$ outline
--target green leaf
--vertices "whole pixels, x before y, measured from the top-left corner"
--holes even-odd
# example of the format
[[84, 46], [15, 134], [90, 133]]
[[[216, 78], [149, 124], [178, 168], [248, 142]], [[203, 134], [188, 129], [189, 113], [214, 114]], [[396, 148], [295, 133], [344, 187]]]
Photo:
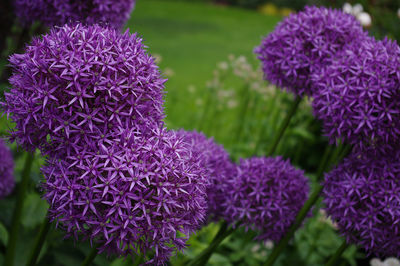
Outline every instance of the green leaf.
[[306, 140], [313, 141], [314, 139], [314, 135], [310, 133], [308, 129], [301, 127], [297, 127], [290, 130], [290, 133], [295, 137], [299, 137]]
[[64, 266], [73, 265], [79, 265], [82, 263], [83, 259], [77, 256], [78, 255], [74, 256], [73, 254], [69, 254], [57, 251], [56, 251], [53, 253], [55, 258], [57, 262], [57, 265], [66, 265]]
[[4, 244], [6, 247], [8, 240], [8, 232], [4, 225], [1, 222], [0, 224], [0, 242]]
[[47, 202], [45, 200], [41, 199], [39, 195], [35, 193], [32, 193], [27, 195], [24, 201], [23, 212], [22, 223], [25, 228], [33, 228], [42, 223], [44, 219], [47, 212], [48, 206]]
[[116, 259], [112, 262], [110, 266], [128, 266], [133, 265], [132, 261], [130, 259], [124, 258], [119, 258], [117, 259]]
[[225, 265], [227, 266], [232, 265], [226, 257], [221, 255], [217, 253], [214, 253], [211, 257], [209, 261], [209, 264], [212, 265]]

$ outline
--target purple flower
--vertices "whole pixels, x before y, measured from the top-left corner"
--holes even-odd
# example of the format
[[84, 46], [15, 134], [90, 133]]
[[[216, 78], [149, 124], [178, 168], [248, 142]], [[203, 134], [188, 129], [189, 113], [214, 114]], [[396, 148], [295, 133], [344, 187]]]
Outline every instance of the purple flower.
[[345, 51], [324, 71], [313, 77], [318, 88], [313, 104], [314, 112], [317, 117], [322, 120], [325, 133], [333, 143], [338, 137], [352, 144], [356, 144], [360, 146], [367, 146], [378, 147], [386, 143], [391, 144], [398, 142], [400, 135], [400, 92], [398, 88], [400, 83], [400, 49], [395, 41], [386, 40], [378, 41], [369, 37], [357, 46], [350, 47]]
[[57, 221], [58, 225], [76, 238], [81, 236], [101, 244], [99, 250], [125, 255], [139, 253], [155, 257], [147, 263], [161, 264], [170, 256], [172, 251], [184, 249], [187, 238], [204, 222], [206, 207], [206, 186], [208, 181], [205, 173], [199, 162], [199, 154], [191, 151], [189, 145], [173, 132], [168, 132], [164, 129], [154, 129], [151, 136], [144, 137], [133, 134], [127, 143], [104, 142], [97, 151], [81, 152], [73, 156], [69, 156], [62, 160], [53, 159], [42, 169], [46, 179], [43, 185], [46, 199], [50, 205], [50, 218]]
[[6, 145], [4, 141], [0, 138], [0, 199], [5, 197], [9, 195], [12, 191], [13, 190], [15, 185], [14, 172], [14, 163], [11, 151], [10, 150]]
[[241, 159], [240, 164], [237, 168], [237, 173], [231, 181], [227, 190], [226, 201], [224, 204], [226, 220], [231, 223], [241, 222], [241, 226], [260, 231], [260, 233], [257, 238], [263, 240], [279, 241], [284, 235], [294, 220], [297, 214], [307, 199], [309, 191], [308, 179], [304, 175], [303, 171], [299, 170], [292, 166], [288, 160], [283, 160], [282, 157], [271, 158], [256, 157], [248, 159]]
[[6, 93], [6, 101], [2, 107], [17, 125], [11, 134], [12, 139], [30, 151], [38, 148], [45, 154], [67, 155], [87, 147], [93, 151], [97, 150], [97, 143], [104, 139], [123, 139], [124, 129], [142, 128], [146, 125], [160, 122], [164, 116], [163, 107], [164, 80], [160, 75], [158, 68], [154, 62], [154, 58], [147, 54], [141, 38], [127, 31], [123, 34], [113, 29], [103, 28], [97, 25], [87, 27], [79, 24], [73, 26], [67, 25], [63, 27], [51, 30], [51, 32], [33, 40], [24, 53], [11, 56], [10, 61], [14, 72], [10, 80], [12, 87], [10, 93]]
[[398, 160], [399, 152], [384, 156], [380, 155], [376, 156], [375, 150], [371, 150], [356, 151], [353, 153], [334, 169], [325, 176], [323, 195], [326, 206], [326, 210], [333, 220], [337, 222], [340, 232], [345, 236], [348, 243], [356, 244], [362, 247], [369, 253], [374, 253], [379, 256], [400, 256], [400, 164]]
[[79, 22], [90, 25], [98, 23], [105, 24], [117, 29], [121, 29], [129, 18], [132, 11], [135, 5], [136, 0], [87, 0], [83, 1], [65, 0], [14, 0], [14, 7], [16, 15], [23, 24], [31, 24], [35, 21], [39, 21], [48, 26], [52, 26], [56, 25], [61, 26], [70, 22]]
[[225, 199], [225, 195], [228, 181], [232, 177], [232, 173], [235, 169], [234, 163], [230, 160], [229, 155], [225, 150], [222, 145], [218, 145], [212, 138], [207, 138], [204, 134], [193, 131], [188, 131], [181, 130], [177, 131], [177, 136], [182, 136], [186, 142], [190, 145], [192, 152], [199, 154], [201, 159], [200, 164], [206, 171], [209, 182], [207, 189], [207, 199], [208, 205], [207, 216], [215, 220], [219, 219], [224, 210], [222, 205]]
[[338, 10], [321, 7], [312, 7], [306, 6], [305, 10], [296, 14], [292, 14], [279, 23], [275, 30], [266, 37], [255, 51], [261, 61], [265, 79], [280, 87], [284, 88], [298, 95], [312, 95], [314, 91], [311, 81], [310, 75], [329, 64], [331, 58], [332, 58], [347, 45], [358, 42], [366, 36], [360, 24], [355, 17]]

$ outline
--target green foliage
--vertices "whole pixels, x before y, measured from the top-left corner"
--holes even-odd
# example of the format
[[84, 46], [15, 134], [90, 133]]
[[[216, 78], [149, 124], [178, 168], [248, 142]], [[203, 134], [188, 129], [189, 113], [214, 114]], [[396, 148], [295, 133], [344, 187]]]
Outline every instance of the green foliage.
[[[343, 240], [338, 234], [334, 226], [329, 218], [327, 218], [324, 212], [320, 211], [307, 221], [303, 228], [295, 234], [295, 240], [293, 244], [296, 247], [299, 258], [306, 263], [304, 265], [325, 265], [328, 259], [334, 254], [336, 250], [341, 244]], [[355, 266], [356, 264], [355, 258], [357, 250], [354, 246], [347, 249], [343, 257], [344, 257], [347, 265]]]
[[1, 222], [0, 225], [0, 244], [3, 244], [5, 247], [8, 241], [8, 232], [4, 225]]
[[[252, 53], [253, 49], [281, 18], [264, 16], [248, 10], [205, 4], [200, 1], [192, 2], [157, 0], [140, 0], [127, 26], [143, 35], [151, 53], [161, 58], [160, 67], [168, 78], [166, 100], [167, 126], [173, 128], [198, 129], [213, 137], [227, 148], [234, 160], [244, 157], [265, 155], [273, 136], [293, 101], [292, 95], [286, 93], [264, 81], [257, 62]], [[296, 165], [306, 170], [315, 185], [313, 175], [317, 169], [327, 142], [321, 135], [321, 126], [312, 116], [309, 99], [304, 99], [284, 135], [276, 153], [290, 159]], [[276, 265], [323, 265], [341, 243], [341, 239], [332, 225], [322, 213], [317, 212], [296, 235], [293, 241], [278, 261]], [[217, 251], [210, 259], [208, 265], [259, 265], [271, 251], [272, 243], [264, 243], [254, 240], [256, 233], [239, 229], [224, 241]], [[45, 216], [47, 204], [40, 196], [38, 187], [41, 180], [40, 167], [46, 160], [37, 154], [34, 161], [29, 192], [24, 202], [23, 227], [19, 233], [17, 265], [24, 265], [40, 224]], [[51, 229], [39, 259], [39, 265], [79, 265], [92, 248], [88, 242], [75, 242], [71, 239], [64, 239], [64, 231]], [[206, 248], [218, 231], [220, 224], [210, 223], [190, 237], [189, 247], [171, 259], [171, 265], [184, 265]], [[6, 242], [16, 195], [12, 195], [5, 200], [0, 201], [0, 246]], [[131, 266], [138, 264], [130, 258], [125, 259], [106, 256], [102, 254], [97, 256], [94, 265]], [[20, 180], [23, 164], [23, 152], [13, 144], [12, 148], [16, 162], [16, 178]], [[355, 266], [355, 259], [359, 256], [354, 246], [344, 253], [345, 263]], [[12, 128], [13, 124], [4, 116], [0, 116], [0, 135], [4, 137], [8, 128]], [[0, 265], [4, 257], [0, 251]]]
[[[192, 129], [196, 126], [193, 122], [193, 117], [200, 115], [203, 109], [195, 103], [204, 95], [205, 81], [213, 79], [212, 73], [217, 62], [225, 60], [229, 54], [244, 55], [250, 59], [252, 64], [259, 64], [253, 56], [253, 49], [260, 43], [261, 37], [269, 33], [281, 18], [280, 16], [265, 16], [252, 11], [201, 3], [183, 2], [160, 0], [137, 1], [137, 6], [127, 27], [131, 28], [131, 32], [136, 31], [144, 37], [144, 43], [148, 46], [151, 53], [161, 55], [162, 59], [160, 65], [165, 75], [168, 79], [166, 86], [167, 90], [166, 101], [167, 127], [172, 128], [183, 127], [187, 129]], [[194, 88], [194, 92], [190, 92], [188, 88]]]
[[49, 206], [47, 202], [41, 199], [39, 195], [36, 193], [31, 193], [25, 196], [24, 202], [22, 218], [22, 223], [24, 227], [28, 229], [32, 229], [40, 225], [43, 221], [46, 215], [48, 207]]

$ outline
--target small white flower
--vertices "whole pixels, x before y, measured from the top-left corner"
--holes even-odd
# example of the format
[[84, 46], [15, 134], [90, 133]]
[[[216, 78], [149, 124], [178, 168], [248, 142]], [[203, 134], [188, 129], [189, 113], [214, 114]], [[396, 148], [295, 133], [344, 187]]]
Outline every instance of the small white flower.
[[397, 11], [397, 15], [400, 19], [400, 7]]
[[269, 240], [268, 240], [264, 242], [264, 246], [268, 249], [272, 249], [274, 246], [274, 245], [273, 241]]
[[368, 13], [364, 12], [359, 13], [356, 17], [357, 17], [357, 18], [360, 22], [363, 27], [367, 27], [371, 26], [372, 22], [372, 18], [371, 17]]
[[220, 68], [222, 70], [227, 70], [229, 66], [227, 62], [221, 62], [218, 64], [218, 68]]
[[383, 262], [379, 259], [377, 258], [375, 258], [371, 260], [370, 263], [371, 266], [400, 266], [400, 261], [398, 259], [394, 258], [388, 258], [384, 261]]
[[353, 10], [353, 8], [351, 4], [346, 2], [346, 4], [345, 2], [342, 8], [345, 13], [352, 14]]
[[167, 68], [164, 69], [164, 75], [167, 77], [171, 77], [175, 75], [175, 71], [174, 73], [173, 69], [167, 67]]
[[198, 107], [199, 106], [203, 105], [203, 100], [201, 99], [196, 99], [195, 103]]
[[232, 109], [238, 106], [238, 102], [236, 100], [232, 99], [227, 102], [227, 107], [230, 109]]
[[251, 249], [252, 252], [255, 253], [260, 250], [260, 245], [259, 244], [255, 244]]
[[356, 16], [363, 12], [363, 6], [360, 4], [358, 3], [354, 5], [352, 9], [353, 16], [354, 15]]
[[156, 64], [160, 64], [162, 60], [162, 56], [159, 54], [153, 54], [154, 61]]
[[194, 93], [196, 91], [196, 87], [194, 85], [190, 85], [188, 86], [188, 90], [190, 93]]

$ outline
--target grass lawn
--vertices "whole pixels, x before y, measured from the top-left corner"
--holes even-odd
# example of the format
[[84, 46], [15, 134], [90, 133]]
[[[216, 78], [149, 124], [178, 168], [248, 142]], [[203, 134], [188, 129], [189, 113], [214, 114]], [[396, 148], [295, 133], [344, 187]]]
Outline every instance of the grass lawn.
[[[167, 123], [169, 127], [183, 127], [190, 129], [194, 127], [191, 121], [202, 110], [196, 110], [195, 99], [203, 94], [206, 82], [211, 79], [213, 70], [218, 62], [226, 60], [229, 54], [244, 55], [250, 58], [254, 57], [252, 51], [260, 42], [262, 37], [272, 30], [281, 18], [262, 15], [256, 12], [241, 9], [187, 1], [159, 0], [139, 0], [128, 25], [132, 33], [136, 31], [142, 35], [149, 50], [153, 54], [158, 54], [162, 56], [161, 69], [171, 68], [174, 73], [166, 84], [167, 93], [166, 102]], [[189, 93], [188, 88], [191, 84], [197, 88], [196, 93]], [[253, 64], [259, 64], [254, 59]]]

